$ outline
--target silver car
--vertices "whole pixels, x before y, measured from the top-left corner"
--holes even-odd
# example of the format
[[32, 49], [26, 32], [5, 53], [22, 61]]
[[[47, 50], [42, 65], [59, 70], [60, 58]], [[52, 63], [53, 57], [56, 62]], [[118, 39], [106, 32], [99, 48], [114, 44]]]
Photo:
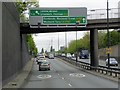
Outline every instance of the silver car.
[[39, 64], [39, 71], [44, 70], [50, 70], [50, 62], [46, 60], [42, 60]]
[[39, 56], [37, 60], [36, 61], [38, 65], [42, 60], [46, 60], [45, 56]]
[[72, 55], [69, 53], [68, 52], [66, 57], [68, 58], [72, 58]]
[[[109, 64], [110, 62], [110, 66], [118, 66], [118, 63], [116, 59], [114, 58], [110, 58], [109, 60], [110, 60]], [[108, 64], [108, 59], [106, 59], [106, 67]]]

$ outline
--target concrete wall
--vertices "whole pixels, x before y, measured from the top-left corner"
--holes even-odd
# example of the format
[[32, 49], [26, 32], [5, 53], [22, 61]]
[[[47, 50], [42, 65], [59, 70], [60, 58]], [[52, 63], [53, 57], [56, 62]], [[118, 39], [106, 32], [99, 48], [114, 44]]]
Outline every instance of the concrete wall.
[[29, 59], [30, 61], [30, 56], [28, 50], [26, 39], [27, 34], [26, 36], [26, 34], [22, 34], [22, 43], [21, 41], [22, 45], [22, 50], [21, 48], [22, 52], [22, 67], [26, 64]]
[[[112, 54], [111, 52], [110, 57], [115, 57], [117, 60], [119, 56], [120, 47], [119, 49], [120, 45], [116, 45], [114, 46], [109, 47], [112, 49]], [[100, 59], [104, 59], [104, 61], [107, 57], [106, 50], [106, 48], [101, 48], [103, 49], [99, 49], [99, 57]]]
[[[2, 86], [2, 13], [0, 13], [0, 90], [1, 90]], [[2, 12], [2, 3], [0, 1], [0, 12]]]
[[15, 7], [14, 3], [3, 3], [2, 6], [2, 50], [3, 48], [2, 53], [2, 82], [3, 86], [15, 77], [21, 70], [29, 59], [28, 52], [26, 46], [25, 39], [24, 35], [20, 35], [20, 28], [19, 15]]

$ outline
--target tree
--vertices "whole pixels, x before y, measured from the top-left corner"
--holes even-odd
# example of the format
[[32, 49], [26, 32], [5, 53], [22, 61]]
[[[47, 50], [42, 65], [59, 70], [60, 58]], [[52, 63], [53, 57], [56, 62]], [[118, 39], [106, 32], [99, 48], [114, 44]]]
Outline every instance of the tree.
[[42, 53], [44, 53], [44, 49], [42, 47], [41, 52]]
[[106, 47], [106, 45], [104, 41], [106, 33], [105, 31], [99, 31], [98, 34], [98, 48], [102, 48]]
[[51, 45], [50, 50], [50, 52], [53, 52], [53, 47]]
[[77, 41], [77, 49], [76, 46], [76, 40], [74, 40], [69, 43], [68, 52], [72, 53], [76, 53], [75, 52], [80, 50], [83, 49], [90, 49], [90, 35], [89, 32], [85, 33], [85, 35], [83, 36], [84, 37], [78, 40]]
[[30, 2], [26, 0], [23, 2], [17, 2], [15, 3], [20, 16], [21, 23], [22, 22], [28, 21], [27, 22], [30, 20], [26, 17], [25, 12], [29, 10], [29, 8], [34, 7], [39, 7], [39, 3], [38, 0], [34, 0], [34, 2]]
[[[82, 49], [86, 49], [90, 50], [90, 35], [88, 31], [87, 33], [84, 34], [86, 35], [82, 36], [84, 37], [78, 40], [77, 41], [77, 51], [80, 51]], [[98, 47], [100, 48], [104, 48], [108, 46], [108, 40], [107, 37], [108, 39], [107, 34], [105, 31], [99, 31], [98, 34]], [[119, 33], [115, 30], [114, 30], [110, 32], [110, 46], [116, 45], [120, 43], [120, 39], [118, 38], [120, 38]], [[70, 42], [69, 45], [68, 50], [67, 48], [68, 52], [73, 53], [77, 52], [76, 51], [76, 40], [74, 40]]]
[[73, 53], [76, 51], [76, 45], [75, 47], [76, 43], [76, 42], [77, 41], [73, 40], [69, 43], [68, 52]]
[[[109, 36], [110, 40], [110, 46], [116, 45], [120, 43], [119, 34], [117, 31], [114, 30], [110, 32], [110, 38]], [[104, 40], [105, 47], [109, 46], [108, 45], [108, 37], [106, 33]]]
[[39, 3], [38, 0], [34, 0], [34, 2], [30, 2], [26, 0], [23, 2], [17, 2], [15, 3], [18, 10], [20, 14], [20, 16], [24, 14], [24, 12], [28, 10], [29, 8], [34, 7], [39, 7]]
[[[16, 4], [16, 7], [18, 11], [20, 16], [20, 20], [23, 22], [27, 20], [28, 21], [29, 21], [25, 14], [26, 11], [31, 7], [39, 7], [39, 2], [36, 0], [33, 1], [35, 2], [30, 2], [26, 0], [23, 1], [25, 2], [18, 2], [14, 3]], [[37, 49], [34, 41], [31, 34], [28, 34], [27, 37], [27, 43], [30, 54], [36, 56], [38, 52], [38, 50]]]
[[45, 53], [47, 54], [48, 53], [46, 49]]
[[36, 56], [38, 52], [38, 50], [37, 49], [34, 41], [31, 34], [28, 34], [27, 37], [27, 43], [30, 54]]
[[81, 41], [82, 45], [82, 47], [79, 47], [85, 49], [90, 49], [90, 33], [88, 32], [86, 33], [85, 34], [82, 39]]

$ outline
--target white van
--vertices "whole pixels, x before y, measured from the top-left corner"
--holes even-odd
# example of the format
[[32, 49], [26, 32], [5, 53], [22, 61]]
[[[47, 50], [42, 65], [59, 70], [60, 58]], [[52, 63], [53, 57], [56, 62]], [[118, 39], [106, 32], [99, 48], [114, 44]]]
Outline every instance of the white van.
[[49, 54], [49, 59], [54, 59], [54, 55], [53, 54]]

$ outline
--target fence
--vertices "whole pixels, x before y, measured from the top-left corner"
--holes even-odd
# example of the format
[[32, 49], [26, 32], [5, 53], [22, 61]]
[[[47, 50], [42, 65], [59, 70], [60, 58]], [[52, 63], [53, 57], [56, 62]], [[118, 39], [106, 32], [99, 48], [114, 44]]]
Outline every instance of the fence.
[[[107, 17], [107, 9], [95, 9], [93, 10], [88, 10], [87, 13], [87, 19], [106, 19]], [[116, 18], [120, 17], [120, 11], [119, 13], [120, 9], [120, 8], [112, 8], [110, 9], [109, 10], [109, 18]]]

